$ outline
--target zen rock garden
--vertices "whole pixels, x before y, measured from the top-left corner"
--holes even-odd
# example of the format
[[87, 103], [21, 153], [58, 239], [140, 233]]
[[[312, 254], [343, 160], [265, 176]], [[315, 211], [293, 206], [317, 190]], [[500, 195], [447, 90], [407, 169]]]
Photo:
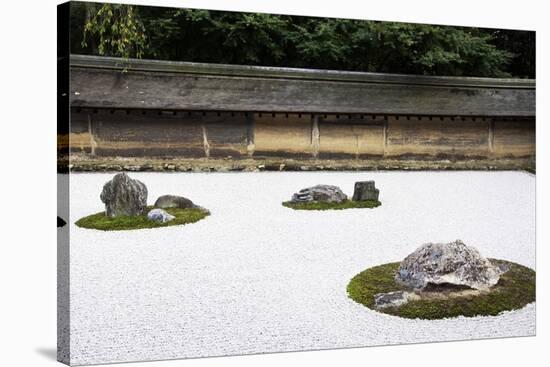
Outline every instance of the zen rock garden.
[[[60, 235], [70, 235], [71, 266], [71, 325], [75, 331], [71, 349], [102, 356], [113, 345], [125, 352], [134, 348], [136, 338], [156, 344], [163, 353], [169, 347], [190, 355], [200, 350], [216, 355], [222, 346], [226, 352], [253, 351], [273, 351], [281, 345], [289, 349], [383, 345], [389, 343], [419, 343], [473, 339], [530, 336], [536, 333], [535, 266], [535, 176], [518, 172], [357, 172], [329, 172], [169, 173], [125, 171], [129, 178], [141, 181], [149, 191], [142, 214], [135, 216], [106, 217], [105, 203], [100, 200], [101, 189], [119, 173], [72, 173], [70, 211], [66, 227], [58, 229]], [[322, 184], [337, 186], [340, 190], [320, 190], [330, 197], [354, 203], [355, 183], [374, 179], [381, 207], [330, 211], [298, 211], [281, 205], [302, 189]], [[195, 209], [176, 209], [205, 218], [195, 223], [175, 227], [179, 217], [170, 206], [200, 206], [211, 209], [210, 217]], [[155, 208], [177, 217], [165, 223], [157, 223], [146, 217]], [[77, 219], [92, 215], [82, 228], [74, 224]], [[301, 199], [319, 198], [315, 190]], [[115, 231], [125, 228], [149, 228], [145, 230]], [[89, 320], [103, 321], [92, 329]], [[169, 315], [170, 323], [154, 315]], [[236, 329], [240, 335], [253, 337], [234, 338]], [[464, 245], [453, 244], [460, 238]], [[429, 242], [422, 251], [414, 251]]]
[[402, 262], [385, 264], [368, 269], [352, 278], [347, 288], [350, 298], [376, 311], [409, 318], [435, 319], [459, 316], [496, 315], [503, 311], [518, 309], [535, 300], [535, 272], [528, 268], [508, 261], [484, 258], [476, 249], [459, 240], [449, 243], [426, 243], [405, 258]]
[[354, 208], [373, 208], [381, 205], [379, 198], [379, 191], [375, 186], [375, 181], [363, 181], [355, 183], [352, 200], [349, 200], [347, 195], [337, 186], [320, 184], [312, 187], [305, 188], [293, 194], [291, 200], [283, 203], [284, 206], [299, 210], [327, 210], [331, 209], [336, 210]]
[[164, 195], [159, 197], [152, 206], [147, 206], [148, 191], [146, 185], [140, 181], [129, 177], [126, 173], [119, 173], [104, 185], [100, 198], [105, 206], [105, 211], [85, 217], [77, 221], [76, 225], [80, 227], [103, 230], [122, 230], [148, 228], [192, 223], [204, 218], [210, 214], [208, 210], [196, 205], [189, 199], [181, 196], [171, 195]]
[[[486, 258], [474, 247], [467, 245], [460, 240], [448, 243], [427, 243], [419, 247], [400, 262], [394, 262], [371, 267], [353, 277], [347, 287], [348, 297], [374, 311], [407, 318], [436, 319], [464, 316], [487, 316], [521, 308], [535, 300], [535, 272], [527, 267], [509, 261]], [[148, 189], [143, 182], [131, 178], [125, 173], [118, 173], [104, 185], [99, 198], [105, 207], [104, 211], [82, 218], [75, 223], [80, 227], [108, 231], [163, 227], [197, 222], [210, 214], [208, 210], [197, 205], [190, 198], [174, 195], [162, 195], [156, 199], [153, 205], [147, 205]], [[351, 199], [338, 186], [321, 184], [299, 190], [283, 205], [296, 210], [334, 210], [356, 208], [374, 208], [381, 205], [379, 200], [380, 192], [373, 180], [355, 182]]]

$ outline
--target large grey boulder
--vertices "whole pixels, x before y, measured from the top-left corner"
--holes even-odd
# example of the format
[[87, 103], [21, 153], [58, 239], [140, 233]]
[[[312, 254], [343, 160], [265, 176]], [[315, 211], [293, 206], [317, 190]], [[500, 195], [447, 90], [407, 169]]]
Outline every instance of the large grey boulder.
[[369, 180], [371, 181], [364, 181], [356, 182], [354, 186], [354, 193], [352, 199], [354, 201], [378, 201], [379, 195], [379, 190], [375, 186], [375, 181]]
[[396, 276], [396, 280], [412, 288], [423, 290], [427, 287], [437, 286], [463, 286], [484, 291], [498, 283], [501, 273], [506, 271], [482, 256], [477, 249], [465, 245], [461, 240], [449, 243], [432, 243], [424, 244], [402, 261]]
[[311, 187], [300, 190], [298, 193], [293, 194], [291, 201], [296, 203], [301, 202], [322, 202], [339, 203], [347, 200], [347, 196], [343, 193], [341, 189], [336, 186], [328, 185], [318, 185]]
[[106, 215], [110, 217], [123, 216], [135, 216], [140, 215], [145, 211], [147, 200], [147, 187], [141, 182], [131, 178], [125, 173], [119, 173], [114, 176], [112, 180], [108, 181], [104, 186], [100, 196], [101, 201], [105, 204]]
[[158, 198], [154, 204], [155, 207], [160, 208], [180, 208], [184, 209], [189, 208], [196, 208], [197, 206], [190, 200], [186, 198], [181, 196], [171, 195], [163, 195]]
[[157, 209], [153, 209], [148, 212], [147, 216], [149, 220], [161, 223], [166, 223], [176, 218], [162, 209], [156, 208]]

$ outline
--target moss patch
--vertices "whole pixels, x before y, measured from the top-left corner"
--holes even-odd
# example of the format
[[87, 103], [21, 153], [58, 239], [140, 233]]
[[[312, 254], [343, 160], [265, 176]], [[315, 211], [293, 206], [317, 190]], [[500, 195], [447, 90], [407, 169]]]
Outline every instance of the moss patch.
[[498, 283], [487, 292], [481, 292], [475, 295], [455, 297], [447, 297], [443, 299], [428, 299], [412, 300], [399, 307], [390, 307], [377, 309], [374, 304], [374, 294], [403, 290], [407, 290], [407, 288], [395, 282], [394, 277], [399, 267], [399, 263], [390, 263], [370, 268], [353, 277], [347, 287], [347, 291], [350, 298], [359, 303], [376, 311], [411, 319], [417, 318], [422, 319], [438, 319], [462, 316], [470, 317], [477, 316], [494, 316], [504, 311], [519, 309], [530, 303], [535, 301], [536, 296], [535, 285], [536, 274], [533, 270], [515, 263], [492, 259], [491, 261], [509, 266], [509, 270], [502, 275]]
[[369, 200], [365, 201], [358, 201], [346, 200], [340, 203], [318, 202], [310, 202], [296, 203], [288, 201], [282, 203], [283, 206], [297, 210], [339, 210], [355, 208], [373, 208], [377, 207], [381, 205], [380, 201]]
[[84, 217], [75, 222], [76, 225], [83, 228], [96, 229], [106, 231], [129, 230], [136, 229], [153, 228], [187, 224], [196, 222], [204, 218], [210, 214], [207, 210], [196, 208], [181, 209], [179, 208], [169, 208], [164, 210], [175, 217], [171, 222], [161, 223], [149, 220], [146, 214], [155, 207], [149, 205], [141, 216], [129, 216], [107, 217], [104, 211]]

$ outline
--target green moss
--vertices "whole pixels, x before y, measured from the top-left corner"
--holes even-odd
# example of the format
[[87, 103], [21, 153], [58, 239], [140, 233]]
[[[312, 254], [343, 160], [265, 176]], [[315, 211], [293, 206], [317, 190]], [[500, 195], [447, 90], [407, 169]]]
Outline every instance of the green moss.
[[390, 263], [370, 268], [353, 277], [347, 287], [348, 296], [355, 301], [377, 311], [406, 318], [433, 319], [438, 319], [462, 316], [472, 317], [477, 316], [497, 315], [504, 311], [519, 309], [530, 303], [535, 301], [536, 296], [535, 283], [536, 274], [533, 270], [515, 263], [499, 260], [491, 260], [498, 263], [507, 265], [510, 269], [500, 277], [499, 283], [488, 292], [483, 292], [477, 295], [445, 298], [447, 299], [427, 299], [413, 300], [399, 307], [392, 307], [376, 309], [374, 303], [374, 294], [403, 290], [407, 288], [396, 283], [394, 278], [400, 263]]
[[310, 202], [296, 203], [288, 201], [282, 203], [283, 206], [297, 210], [338, 210], [356, 208], [373, 208], [377, 207], [381, 205], [380, 201], [371, 200], [363, 201], [358, 201], [346, 200], [340, 203], [316, 202]]
[[147, 212], [155, 207], [148, 206], [142, 215], [136, 216], [129, 216], [107, 217], [104, 211], [84, 217], [78, 220], [75, 224], [79, 227], [107, 231], [127, 230], [138, 229], [162, 227], [187, 224], [196, 222], [204, 218], [209, 215], [208, 211], [203, 209], [197, 208], [182, 209], [178, 208], [169, 208], [164, 210], [175, 217], [173, 220], [165, 223], [160, 223], [147, 219]]

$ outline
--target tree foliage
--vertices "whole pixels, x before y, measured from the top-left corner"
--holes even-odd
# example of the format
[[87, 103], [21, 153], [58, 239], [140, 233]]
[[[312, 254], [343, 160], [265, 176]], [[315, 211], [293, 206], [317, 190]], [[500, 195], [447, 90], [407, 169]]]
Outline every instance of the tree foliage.
[[81, 44], [84, 49], [88, 46], [87, 40], [91, 38], [96, 46], [98, 55], [119, 56], [127, 58], [132, 57], [142, 58], [146, 44], [146, 40], [145, 29], [140, 19], [134, 6], [119, 4], [113, 4], [105, 3], [98, 8], [93, 14], [88, 13], [83, 28], [83, 39]]
[[140, 57], [171, 60], [256, 65], [299, 67], [397, 73], [502, 77], [507, 76], [534, 77], [534, 32], [499, 30], [418, 24], [247, 13], [105, 4], [101, 6], [91, 3], [74, 3], [73, 22], [73, 36], [83, 34], [84, 42], [72, 42], [72, 52], [129, 57]]

